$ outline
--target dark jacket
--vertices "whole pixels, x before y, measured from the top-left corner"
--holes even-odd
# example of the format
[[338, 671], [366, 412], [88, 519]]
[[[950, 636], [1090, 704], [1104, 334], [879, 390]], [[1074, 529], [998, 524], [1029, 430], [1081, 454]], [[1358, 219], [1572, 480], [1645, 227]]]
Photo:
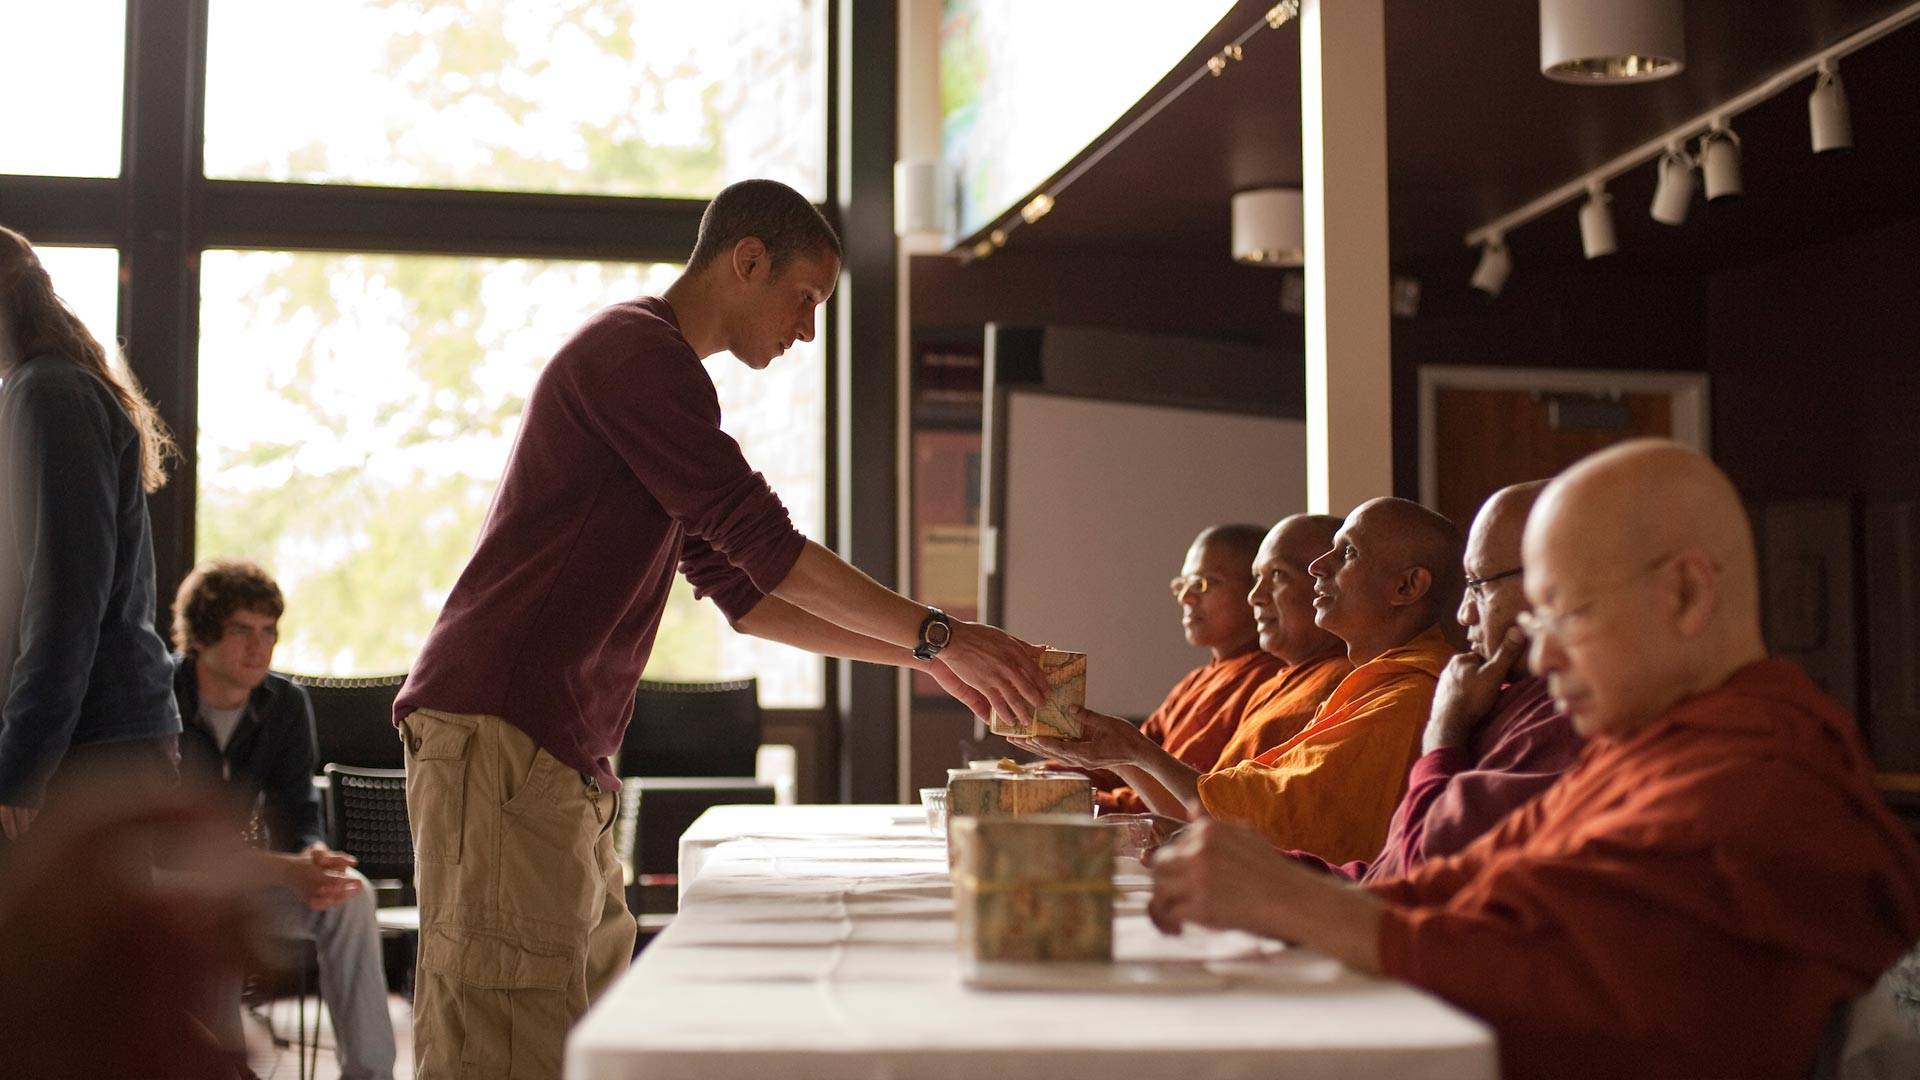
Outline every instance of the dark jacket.
[[184, 782], [210, 785], [230, 796], [237, 824], [244, 828], [256, 806], [260, 809], [272, 849], [294, 853], [324, 839], [319, 796], [312, 779], [317, 758], [315, 727], [310, 701], [304, 689], [279, 675], [271, 674], [253, 690], [224, 754], [201, 718], [194, 658], [176, 657], [172, 688], [185, 726], [180, 739], [180, 770]]
[[38, 806], [48, 781], [72, 747], [175, 735], [181, 726], [170, 689], [167, 647], [154, 629], [155, 570], [138, 432], [106, 384], [83, 368], [54, 355], [26, 359], [0, 383], [0, 804]]

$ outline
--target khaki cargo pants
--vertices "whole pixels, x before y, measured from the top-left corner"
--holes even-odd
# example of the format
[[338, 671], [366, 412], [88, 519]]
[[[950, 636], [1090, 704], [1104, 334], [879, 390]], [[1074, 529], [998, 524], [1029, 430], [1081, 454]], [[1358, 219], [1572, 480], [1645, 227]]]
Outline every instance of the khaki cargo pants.
[[410, 714], [400, 727], [406, 750], [406, 794], [415, 854], [421, 924], [414, 1007], [414, 1061], [418, 1080], [515, 1080], [560, 1077], [567, 1030], [629, 964], [637, 927], [625, 904], [623, 873], [611, 843], [617, 799], [543, 751], [525, 733], [498, 718], [421, 709]]

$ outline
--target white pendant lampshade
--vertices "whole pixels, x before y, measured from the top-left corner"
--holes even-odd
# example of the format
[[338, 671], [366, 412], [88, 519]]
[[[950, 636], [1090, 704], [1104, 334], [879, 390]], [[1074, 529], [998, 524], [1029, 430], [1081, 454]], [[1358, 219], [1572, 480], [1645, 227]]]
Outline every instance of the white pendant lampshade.
[[1575, 83], [1617, 83], [1645, 81], [1674, 75], [1684, 68], [1684, 16], [1682, 0], [1540, 0], [1541, 73], [1552, 80]]
[[1809, 99], [1809, 114], [1812, 149], [1816, 153], [1847, 149], [1853, 145], [1848, 101], [1836, 67], [1831, 60], [1820, 64], [1814, 90]]
[[1269, 188], [1238, 192], [1232, 198], [1232, 256], [1236, 261], [1250, 265], [1276, 267], [1297, 267], [1304, 264], [1304, 228], [1302, 191], [1289, 188]]
[[1611, 198], [1597, 182], [1589, 186], [1588, 199], [1579, 212], [1579, 223], [1584, 255], [1590, 260], [1614, 254], [1617, 249], [1615, 229], [1610, 206]]
[[942, 160], [927, 158], [896, 161], [894, 168], [894, 185], [895, 235], [902, 237], [918, 234], [946, 234], [952, 231], [953, 188], [950, 171]]
[[1657, 222], [1672, 226], [1684, 225], [1696, 187], [1692, 160], [1678, 144], [1669, 145], [1665, 153], [1656, 163], [1656, 186], [1650, 207], [1650, 216]]

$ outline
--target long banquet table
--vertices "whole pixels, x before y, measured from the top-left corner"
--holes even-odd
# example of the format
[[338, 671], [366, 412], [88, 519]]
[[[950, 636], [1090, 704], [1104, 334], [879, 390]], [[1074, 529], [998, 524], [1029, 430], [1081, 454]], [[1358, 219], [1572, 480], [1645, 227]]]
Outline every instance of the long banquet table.
[[927, 830], [919, 808], [878, 806], [732, 806], [709, 810], [681, 839], [681, 912], [574, 1030], [567, 1048], [569, 1080], [962, 1077], [1126, 1078], [1363, 1077], [1481, 1080], [1498, 1076], [1494, 1041], [1485, 1025], [1425, 994], [1395, 982], [1359, 977], [1328, 958], [1236, 933], [1158, 934], [1146, 920], [1147, 879], [1135, 862], [1118, 868], [1113, 975], [1026, 965], [1014, 974], [1041, 980], [1025, 990], [977, 989], [964, 985], [954, 932], [944, 841]]

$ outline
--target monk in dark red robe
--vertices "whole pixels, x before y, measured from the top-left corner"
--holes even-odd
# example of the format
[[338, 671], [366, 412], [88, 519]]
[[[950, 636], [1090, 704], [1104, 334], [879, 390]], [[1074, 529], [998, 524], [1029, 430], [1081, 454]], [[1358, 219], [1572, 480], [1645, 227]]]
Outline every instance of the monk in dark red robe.
[[1920, 937], [1920, 851], [1881, 801], [1854, 722], [1790, 663], [1768, 659], [1761, 638], [1754, 546], [1744, 509], [1730, 481], [1700, 454], [1665, 441], [1639, 440], [1594, 455], [1553, 481], [1528, 522], [1523, 549], [1530, 665], [1591, 745], [1558, 784], [1455, 856], [1428, 862], [1405, 878], [1356, 888], [1272, 852], [1256, 834], [1210, 822], [1198, 824], [1155, 855], [1152, 915], [1167, 930], [1188, 922], [1260, 932], [1325, 951], [1359, 970], [1406, 979], [1485, 1019], [1497, 1033], [1505, 1077], [1808, 1076], [1824, 1027]]

